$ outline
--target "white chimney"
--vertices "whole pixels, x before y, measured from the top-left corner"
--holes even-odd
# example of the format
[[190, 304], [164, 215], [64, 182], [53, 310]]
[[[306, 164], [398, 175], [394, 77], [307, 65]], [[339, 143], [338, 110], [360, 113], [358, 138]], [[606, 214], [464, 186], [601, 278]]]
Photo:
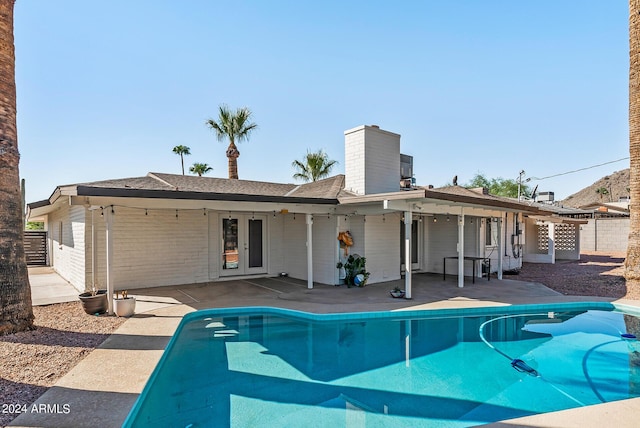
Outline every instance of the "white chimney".
[[380, 129], [377, 125], [367, 126], [364, 125], [345, 131], [345, 189], [361, 195], [399, 191], [400, 187], [400, 135]]

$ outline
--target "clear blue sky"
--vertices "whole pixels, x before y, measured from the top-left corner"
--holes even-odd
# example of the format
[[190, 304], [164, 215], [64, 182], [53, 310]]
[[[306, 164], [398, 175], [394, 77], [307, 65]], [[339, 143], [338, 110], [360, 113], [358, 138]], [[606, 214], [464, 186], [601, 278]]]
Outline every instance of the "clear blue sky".
[[[171, 149], [180, 143], [192, 149], [184, 163], [203, 162], [215, 168], [208, 176], [227, 177], [226, 148], [204, 124], [222, 103], [250, 108], [259, 127], [248, 142], [240, 144], [239, 178], [293, 183], [291, 162], [311, 150], [323, 149], [340, 163], [335, 172], [344, 173], [344, 130], [368, 123], [401, 134], [401, 152], [414, 156], [414, 170], [418, 185], [445, 185], [456, 174], [463, 185], [478, 171], [489, 177], [517, 178], [520, 169], [530, 177], [544, 177], [628, 156], [628, 2], [624, 0], [429, 0], [410, 2], [370, 1], [293, 1], [49, 0], [17, 0], [15, 10], [16, 71], [21, 174], [27, 181], [27, 202], [48, 198], [57, 185], [145, 175], [149, 171], [181, 174], [179, 157]], [[570, 195], [601, 177], [629, 166], [628, 160], [557, 178], [530, 182], [543, 191], [555, 191], [557, 199]]]

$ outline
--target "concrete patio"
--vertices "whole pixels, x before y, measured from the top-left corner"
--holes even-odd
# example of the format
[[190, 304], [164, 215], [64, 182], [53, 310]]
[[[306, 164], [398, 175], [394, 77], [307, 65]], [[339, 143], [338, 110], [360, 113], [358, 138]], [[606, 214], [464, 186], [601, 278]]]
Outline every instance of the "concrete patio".
[[[136, 290], [137, 305], [136, 315], [128, 320], [96, 350], [89, 355], [37, 400], [36, 405], [68, 405], [69, 412], [25, 413], [16, 418], [10, 426], [74, 427], [121, 426], [162, 354], [165, 347], [180, 321], [185, 314], [198, 309], [246, 306], [265, 306], [286, 308], [317, 313], [457, 308], [579, 301], [607, 300], [603, 299], [566, 297], [540, 284], [513, 280], [479, 279], [473, 285], [470, 278], [466, 278], [464, 288], [457, 288], [457, 277], [451, 276], [443, 280], [442, 275], [418, 274], [413, 276], [413, 300], [390, 298], [389, 290], [396, 286], [404, 287], [404, 281], [376, 284], [361, 288], [336, 287], [318, 284], [312, 289], [306, 289], [306, 282], [287, 278], [256, 278], [210, 283]], [[579, 427], [612, 425], [618, 427], [637, 426], [637, 421], [628, 415], [640, 414], [640, 398], [500, 422], [493, 426], [532, 426]], [[640, 306], [640, 302], [625, 302]]]

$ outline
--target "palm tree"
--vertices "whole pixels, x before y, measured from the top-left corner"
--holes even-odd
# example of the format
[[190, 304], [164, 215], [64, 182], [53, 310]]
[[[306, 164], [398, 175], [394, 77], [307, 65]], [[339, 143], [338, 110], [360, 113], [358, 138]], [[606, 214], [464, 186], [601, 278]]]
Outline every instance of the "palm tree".
[[293, 167], [299, 171], [293, 174], [293, 179], [300, 179], [308, 182], [311, 181], [315, 181], [327, 177], [330, 173], [331, 169], [337, 164], [337, 161], [329, 159], [327, 154], [321, 149], [316, 152], [307, 152], [306, 156], [301, 160], [295, 160], [292, 164]]
[[236, 142], [240, 142], [243, 140], [247, 140], [251, 132], [257, 128], [257, 123], [250, 122], [252, 113], [247, 107], [239, 108], [233, 113], [226, 104], [219, 107], [218, 121], [210, 119], [205, 122], [210, 128], [216, 132], [216, 136], [219, 141], [229, 139], [229, 144], [226, 151], [226, 155], [228, 159], [228, 171], [229, 179], [238, 179], [237, 162], [237, 158], [241, 155], [236, 146]]
[[640, 154], [640, 105], [637, 100], [640, 95], [640, 13], [640, 0], [629, 0], [630, 11], [629, 20], [629, 47], [630, 57], [629, 80], [629, 141], [630, 163], [630, 230], [627, 249], [627, 256], [625, 262], [625, 275], [628, 294], [637, 294], [640, 286]]
[[33, 325], [33, 316], [30, 287], [23, 243], [23, 224], [22, 201], [19, 173], [19, 154], [17, 140], [15, 70], [15, 53], [13, 31], [13, 20], [14, 0], [0, 0], [0, 71], [0, 144], [0, 208], [0, 270], [0, 335], [31, 329]]
[[205, 163], [194, 163], [189, 169], [190, 172], [194, 174], [198, 174], [198, 176], [203, 176], [201, 175], [206, 174], [212, 170], [214, 169], [207, 164]]
[[608, 189], [604, 187], [599, 187], [601, 188], [596, 189], [596, 194], [597, 192], [600, 196], [600, 200], [602, 200], [604, 195], [610, 194], [609, 193]]
[[184, 164], [184, 155], [190, 155], [190, 148], [186, 146], [180, 145], [173, 147], [173, 152], [180, 155], [181, 159], [182, 171], [182, 175], [185, 175]]

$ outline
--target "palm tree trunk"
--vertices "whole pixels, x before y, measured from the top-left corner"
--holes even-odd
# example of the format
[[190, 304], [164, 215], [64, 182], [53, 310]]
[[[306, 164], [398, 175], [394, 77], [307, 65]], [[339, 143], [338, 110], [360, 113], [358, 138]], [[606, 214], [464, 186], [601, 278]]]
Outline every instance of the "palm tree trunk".
[[0, 335], [7, 334], [32, 328], [33, 316], [30, 287], [23, 245], [23, 221], [19, 172], [19, 155], [17, 141], [15, 71], [15, 56], [13, 38], [13, 18], [14, 0], [0, 0], [0, 208], [0, 270]]
[[640, 0], [629, 0], [630, 9], [629, 24], [630, 58], [629, 81], [629, 141], [630, 163], [630, 232], [628, 240], [627, 256], [625, 263], [625, 277], [627, 281], [627, 293], [634, 289], [634, 294], [640, 287], [640, 99]]
[[241, 155], [237, 148], [234, 142], [232, 140], [227, 148], [226, 155], [228, 158], [228, 171], [229, 179], [238, 179], [237, 158]]

